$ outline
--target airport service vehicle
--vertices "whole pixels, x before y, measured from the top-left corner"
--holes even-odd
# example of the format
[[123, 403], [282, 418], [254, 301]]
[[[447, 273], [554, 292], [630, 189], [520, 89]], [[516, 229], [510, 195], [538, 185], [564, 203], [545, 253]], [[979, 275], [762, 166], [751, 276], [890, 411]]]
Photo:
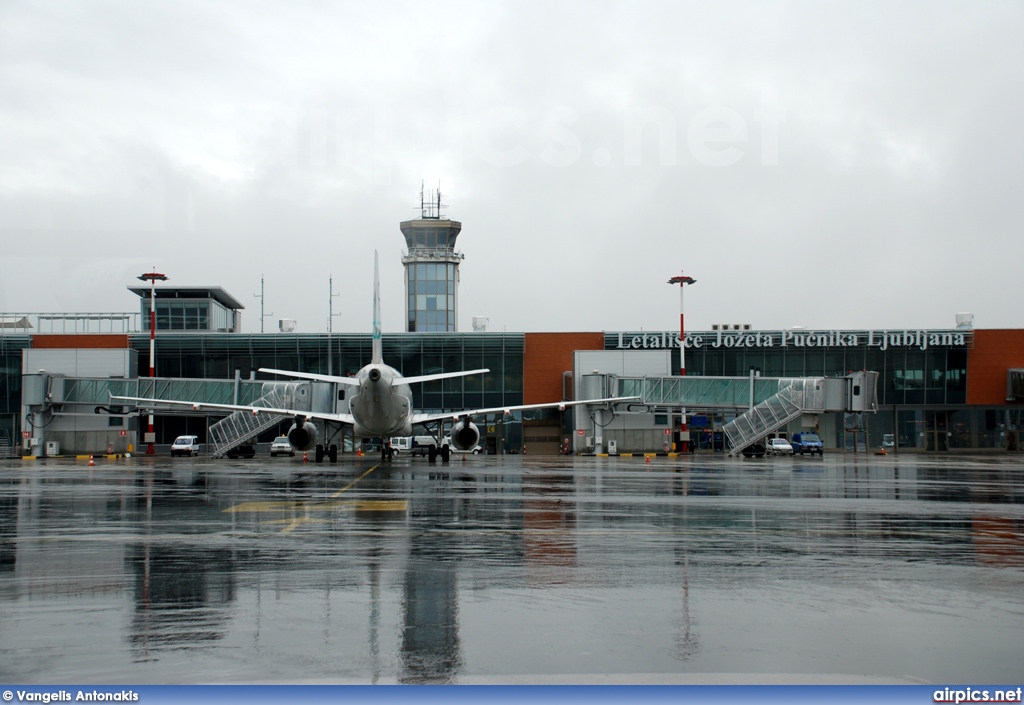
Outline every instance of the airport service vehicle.
[[172, 444], [170, 451], [172, 457], [180, 455], [189, 456], [197, 456], [199, 453], [199, 446], [198, 437], [194, 435], [183, 435], [177, 437]]
[[410, 449], [411, 455], [416, 456], [429, 455], [432, 447], [437, 452], [437, 443], [434, 437], [427, 435], [411, 436]]
[[295, 451], [288, 439], [288, 436], [279, 436], [270, 444], [270, 453], [271, 457], [275, 457], [278, 455], [282, 455], [286, 454], [290, 456], [295, 456]]
[[390, 440], [391, 451], [393, 455], [398, 455], [403, 452], [409, 453], [412, 448], [412, 437], [392, 437]]
[[237, 446], [227, 451], [227, 457], [231, 459], [237, 459], [240, 457], [250, 459], [255, 457], [255, 440], [250, 440], [250, 441], [242, 445]]
[[755, 457], [762, 458], [766, 453], [766, 449], [764, 445], [760, 443], [753, 443], [742, 450], [741, 452], [744, 457]]
[[772, 438], [767, 441], [766, 451], [771, 454], [776, 455], [793, 455], [794, 451], [793, 447], [786, 439], [780, 438]]
[[[277, 408], [120, 396], [110, 396], [113, 401], [132, 403], [138, 408], [160, 408], [166, 405], [189, 406], [198, 411], [202, 409], [252, 412], [293, 417], [294, 421], [286, 435], [295, 451], [316, 450], [316, 462], [323, 462], [325, 454], [335, 463], [337, 455], [337, 447], [317, 444], [319, 432], [316, 419], [351, 426], [354, 438], [380, 438], [379, 450], [383, 461], [392, 457], [391, 437], [412, 436], [414, 426], [437, 428], [440, 437], [440, 425], [451, 423], [451, 451], [467, 452], [477, 447], [480, 437], [479, 429], [471, 420], [474, 416], [540, 408], [565, 408], [580, 404], [596, 404], [635, 401], [640, 397], [620, 397], [438, 412], [415, 412], [410, 384], [488, 373], [489, 369], [446, 372], [405, 377], [396, 369], [384, 363], [380, 309], [378, 256], [375, 251], [373, 280], [372, 360], [353, 376], [336, 376], [266, 368], [259, 368], [262, 373], [330, 383], [349, 388], [349, 413], [317, 412], [287, 408]], [[439, 451], [446, 458], [449, 448], [435, 448], [427, 453], [433, 461]]]
[[792, 435], [790, 440], [794, 453], [798, 453], [803, 456], [806, 453], [823, 455], [823, 443], [817, 433], [809, 432], [799, 432]]

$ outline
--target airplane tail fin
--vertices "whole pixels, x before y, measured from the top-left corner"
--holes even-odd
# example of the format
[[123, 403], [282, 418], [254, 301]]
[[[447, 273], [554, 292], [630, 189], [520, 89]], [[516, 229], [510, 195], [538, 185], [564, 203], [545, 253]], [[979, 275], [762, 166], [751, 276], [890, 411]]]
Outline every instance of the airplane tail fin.
[[378, 260], [378, 254], [375, 249], [374, 258], [373, 308], [372, 352], [371, 364], [383, 364], [382, 347], [382, 339], [380, 305], [379, 271]]

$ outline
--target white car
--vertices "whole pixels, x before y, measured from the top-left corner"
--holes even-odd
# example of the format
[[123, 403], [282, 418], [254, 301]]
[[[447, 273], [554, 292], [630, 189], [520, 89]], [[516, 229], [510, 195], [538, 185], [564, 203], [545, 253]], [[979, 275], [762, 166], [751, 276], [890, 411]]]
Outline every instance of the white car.
[[782, 454], [787, 455], [794, 455], [794, 450], [792, 446], [786, 439], [780, 438], [772, 438], [767, 441], [766, 451], [771, 454], [778, 455]]
[[196, 456], [199, 454], [199, 446], [198, 437], [194, 435], [183, 435], [177, 437], [171, 445], [170, 452], [172, 457], [179, 455]]
[[270, 444], [270, 453], [271, 457], [275, 457], [278, 455], [282, 455], [286, 454], [290, 456], [294, 456], [295, 452], [287, 436], [279, 436]]
[[457, 450], [452, 446], [450, 437], [446, 436], [443, 440], [443, 444], [447, 444], [453, 453], [465, 453], [480, 454], [484, 452], [484, 450], [482, 446], [478, 444], [474, 448], [467, 450], [462, 450], [464, 451]]

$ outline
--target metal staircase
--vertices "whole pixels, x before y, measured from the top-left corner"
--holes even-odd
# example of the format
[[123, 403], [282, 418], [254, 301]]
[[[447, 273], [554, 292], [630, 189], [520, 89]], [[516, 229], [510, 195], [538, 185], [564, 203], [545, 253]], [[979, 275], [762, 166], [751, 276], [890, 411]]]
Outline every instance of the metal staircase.
[[[236, 411], [209, 427], [209, 439], [213, 447], [212, 458], [221, 458], [232, 450], [248, 444], [260, 434], [280, 423], [283, 417], [277, 414], [261, 414], [248, 411]], [[284, 383], [268, 382], [263, 385], [263, 395], [253, 402], [252, 406], [267, 408], [287, 408], [301, 410], [309, 408], [310, 384], [303, 382], [288, 382]]]
[[817, 414], [836, 411], [857, 412], [877, 412], [877, 371], [852, 372], [841, 378], [778, 378], [778, 392], [724, 425], [723, 429], [731, 447], [730, 454], [735, 456], [752, 444], [761, 440], [803, 414]]
[[5, 459], [13, 457], [12, 447], [8, 436], [6, 432], [0, 434], [0, 459]]
[[752, 444], [762, 439], [768, 434], [786, 426], [790, 422], [806, 412], [804, 387], [806, 381], [793, 379], [787, 386], [782, 387], [777, 394], [758, 404], [733, 420], [724, 425], [724, 430], [730, 445], [732, 455], [738, 454]]

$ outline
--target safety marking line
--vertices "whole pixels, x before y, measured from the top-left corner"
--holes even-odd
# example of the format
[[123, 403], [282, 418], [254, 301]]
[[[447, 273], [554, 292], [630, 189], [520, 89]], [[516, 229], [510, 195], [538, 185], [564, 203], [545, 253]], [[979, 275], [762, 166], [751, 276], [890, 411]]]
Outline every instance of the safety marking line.
[[287, 523], [288, 525], [279, 532], [285, 534], [290, 533], [300, 525], [307, 523], [327, 523], [323, 520], [316, 520], [306, 517], [299, 517], [290, 521], [284, 520], [273, 521], [267, 523]]
[[[352, 508], [356, 511], [386, 512], [391, 511], [406, 511], [408, 507], [408, 500], [345, 500], [332, 502], [278, 501], [266, 501], [244, 502], [222, 510], [225, 513], [252, 513], [323, 511], [342, 508]], [[332, 500], [342, 494], [379, 467], [378, 463], [370, 468], [357, 478], [341, 489], [330, 496]], [[293, 522], [287, 531], [294, 529], [302, 519], [294, 520], [276, 520]]]
[[319, 503], [309, 502], [279, 501], [267, 501], [265, 502], [243, 502], [222, 511], [226, 513], [245, 513], [276, 512], [307, 511], [313, 509], [326, 510], [350, 506], [354, 503], [349, 501], [341, 502], [323, 502]]
[[333, 498], [338, 496], [343, 493], [349, 489], [372, 472], [379, 467], [379, 463], [370, 468], [357, 478], [340, 490], [332, 495], [330, 496]]
[[224, 510], [223, 513], [262, 513], [307, 511], [324, 511], [345, 508], [353, 508], [357, 511], [405, 511], [408, 506], [408, 500], [345, 500], [332, 502], [247, 502], [238, 504]]

